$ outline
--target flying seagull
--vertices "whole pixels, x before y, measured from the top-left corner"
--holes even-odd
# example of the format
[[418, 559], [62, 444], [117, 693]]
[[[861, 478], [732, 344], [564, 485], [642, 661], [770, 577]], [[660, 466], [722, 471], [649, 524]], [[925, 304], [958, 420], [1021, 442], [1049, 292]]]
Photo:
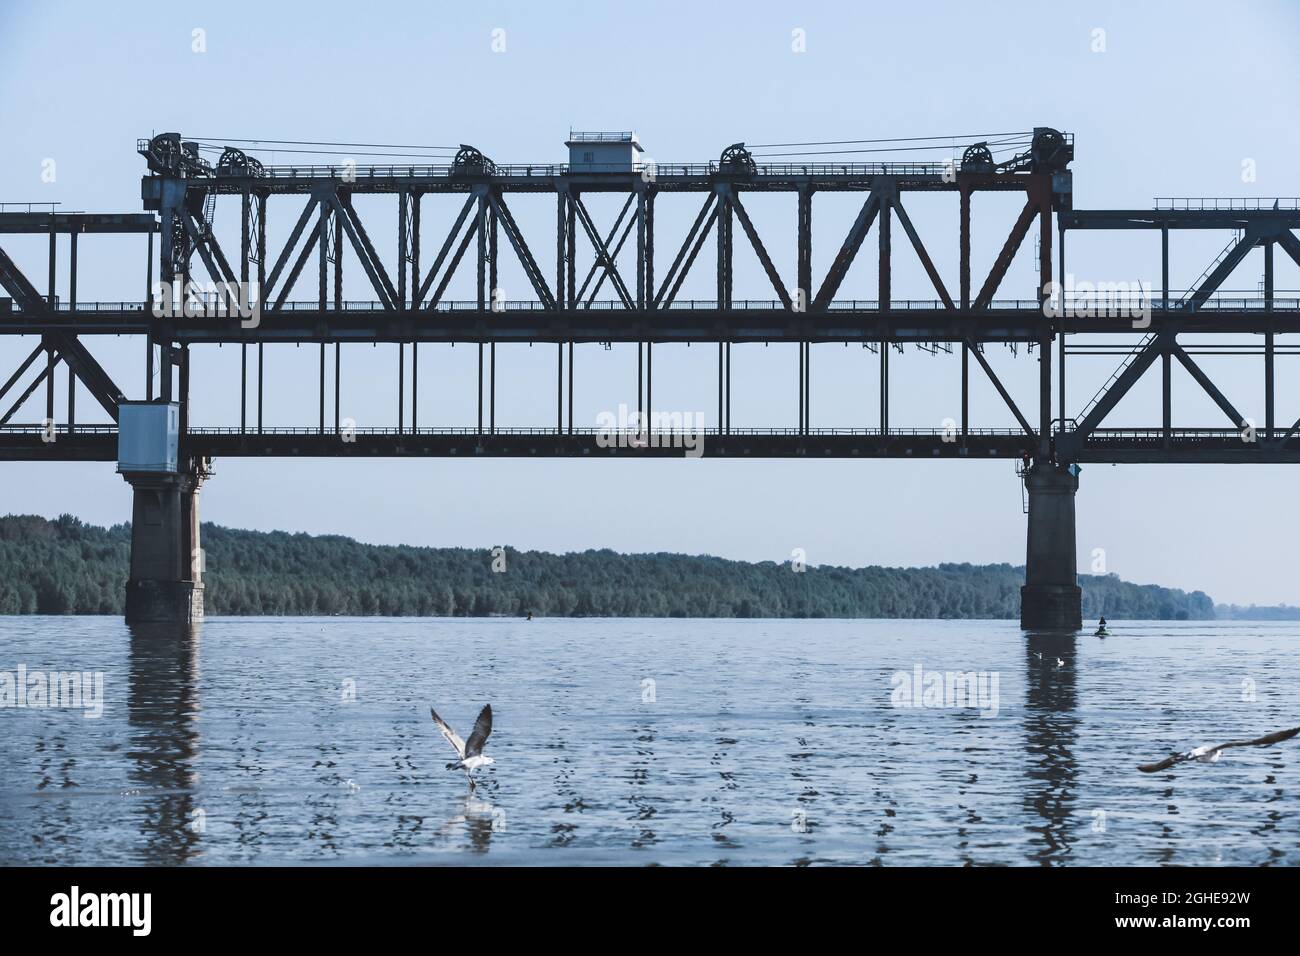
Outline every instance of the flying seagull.
[[1153, 773], [1161, 771], [1185, 761], [1196, 760], [1203, 762], [1218, 762], [1223, 750], [1228, 748], [1248, 746], [1268, 746], [1295, 737], [1300, 731], [1300, 727], [1280, 731], [1252, 740], [1230, 742], [1213, 747], [1202, 746], [1186, 752], [1174, 753], [1162, 760], [1154, 763], [1139, 765], [1138, 770], [1147, 773]]
[[447, 769], [463, 769], [466, 773], [471, 792], [475, 787], [472, 772], [477, 769], [494, 763], [493, 758], [482, 755], [482, 749], [492, 730], [492, 713], [490, 703], [482, 708], [467, 741], [463, 741], [460, 737], [431, 707], [429, 713], [443, 735], [456, 751], [459, 759], [446, 765]]

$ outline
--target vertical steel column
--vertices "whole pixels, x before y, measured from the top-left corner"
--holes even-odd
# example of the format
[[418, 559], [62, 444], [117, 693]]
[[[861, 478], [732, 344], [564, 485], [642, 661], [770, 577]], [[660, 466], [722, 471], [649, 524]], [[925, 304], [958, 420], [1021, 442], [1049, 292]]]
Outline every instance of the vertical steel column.
[[567, 190], [565, 184], [557, 182], [556, 186], [557, 208], [556, 233], [556, 279], [554, 296], [557, 310], [563, 310], [566, 306], [566, 294], [567, 230], [566, 208], [567, 202]]
[[[1047, 288], [1052, 279], [1051, 262], [1052, 239], [1050, 193], [1050, 174], [1040, 174], [1031, 186], [1032, 194], [1036, 196], [1039, 214], [1039, 280], [1038, 299], [1041, 315]], [[1039, 339], [1040, 365], [1040, 377], [1039, 454], [1044, 459], [1050, 458], [1052, 445], [1051, 432], [1052, 408], [1052, 331], [1049, 324]]]
[[[337, 215], [332, 216], [334, 227], [334, 247], [335, 251], [334, 262], [334, 310], [338, 312], [344, 310], [343, 285], [343, 264], [344, 250], [342, 218]], [[341, 426], [340, 410], [341, 406], [341, 342], [336, 341], [334, 352], [334, 431], [337, 436]]]
[[963, 340], [961, 354], [961, 433], [963, 440], [963, 447], [965, 447], [965, 441], [969, 433], [969, 344]]
[[[878, 307], [883, 318], [890, 308], [891, 298], [891, 233], [893, 184], [880, 198], [879, 224]], [[889, 411], [889, 379], [890, 349], [886, 331], [887, 323], [882, 322], [880, 349], [880, 429], [882, 437], [888, 433]]]
[[[483, 187], [478, 187], [477, 222], [476, 236], [477, 242], [477, 298], [478, 320], [481, 329], [483, 323], [486, 301], [487, 217], [487, 198]], [[476, 432], [481, 435], [483, 431], [484, 346], [481, 336], [477, 348], [477, 415]]]
[[[489, 225], [488, 251], [489, 259], [489, 284], [490, 308], [495, 314], [500, 299], [501, 307], [504, 308], [504, 302], [500, 298], [498, 267], [498, 218], [495, 208], [490, 208], [488, 213]], [[489, 343], [489, 431], [495, 435], [495, 361], [496, 341]]]
[[[1163, 346], [1161, 354], [1162, 364], [1162, 434], [1163, 446], [1167, 449], [1171, 447], [1172, 439], [1172, 391], [1171, 378], [1172, 372], [1171, 353], [1167, 346]], [[1167, 319], [1169, 296], [1169, 232], [1167, 223], [1161, 225], [1161, 296], [1162, 308]]]
[[890, 343], [882, 330], [882, 336], [880, 344], [880, 429], [882, 437], [888, 433], [889, 421], [889, 399], [890, 395], [889, 380], [890, 369], [889, 358]]
[[805, 364], [806, 358], [805, 343], [801, 340], [798, 345], [798, 433], [803, 434], [806, 420], [805, 411]]
[[406, 306], [406, 287], [407, 281], [409, 208], [410, 200], [408, 191], [402, 190], [399, 194], [398, 227], [398, 252], [397, 297], [396, 307], [398, 311], [403, 311]]
[[563, 396], [564, 374], [564, 358], [563, 343], [557, 343], [557, 434], [563, 434]]
[[[1066, 335], [1060, 318], [1058, 318], [1058, 367], [1057, 371], [1058, 403], [1058, 415], [1060, 419], [1060, 429], [1064, 434], [1067, 403], [1066, 394]], [[1066, 228], [1058, 215], [1058, 266], [1057, 291], [1060, 317], [1065, 316], [1065, 301], [1064, 284], [1066, 251], [1065, 246]]]
[[[415, 301], [420, 285], [420, 251], [421, 207], [422, 193], [416, 191], [411, 195], [410, 240], [410, 256], [412, 309], [419, 309], [419, 303]], [[418, 338], [412, 338], [411, 383], [412, 389], [411, 406], [412, 433], [418, 433]]]
[[808, 183], [802, 183], [798, 190], [797, 229], [797, 288], [796, 305], [798, 311], [806, 311], [811, 300], [811, 214], [812, 188]]
[[[323, 314], [328, 307], [329, 263], [330, 207], [327, 203], [321, 202], [318, 223], [319, 262], [318, 267], [318, 309]], [[326, 345], [322, 340], [319, 351], [318, 399], [319, 411], [318, 433], [323, 435], [325, 430], [326, 356]]]
[[1274, 366], [1275, 346], [1272, 314], [1274, 306], [1274, 240], [1269, 240], [1264, 245], [1264, 307], [1269, 319], [1269, 326], [1265, 334], [1265, 432], [1267, 440], [1272, 440], [1274, 436], [1275, 372]]
[[646, 341], [646, 404], [644, 424], [644, 428], [648, 433], [653, 414], [652, 391], [652, 341]]
[[[68, 306], [70, 310], [77, 311], [77, 233], [74, 229], [68, 238], [69, 245], [68, 268]], [[77, 423], [77, 373], [73, 372], [72, 364], [68, 364], [68, 434], [72, 434]]]
[[576, 281], [576, 203], [579, 195], [577, 191], [571, 189], [569, 201], [567, 207], [566, 236], [567, 290], [566, 299], [571, 309], [577, 308]]
[[963, 313], [968, 312], [970, 307], [970, 225], [971, 203], [971, 187], [964, 177], [958, 174], [960, 202], [959, 243], [959, 272], [961, 309]]
[[644, 254], [645, 270], [645, 309], [650, 310], [654, 309], [655, 274], [654, 269], [654, 209], [655, 191], [650, 189], [646, 198], [645, 209], [645, 250]]
[[[55, 378], [56, 361], [54, 348], [51, 346], [47, 348], [46, 393], [46, 425], [50, 425], [54, 422]], [[71, 376], [71, 370], [69, 365], [69, 373]]]
[[568, 431], [572, 435], [574, 427], [574, 343], [571, 339], [568, 346], [569, 369], [568, 380]]
[[[241, 194], [240, 259], [240, 280], [243, 286], [241, 293], [251, 301], [252, 297], [249, 288], [250, 277], [251, 235], [250, 231], [251, 197], [250, 191], [246, 187]], [[246, 433], [247, 407], [247, 342], [240, 342], [241, 389], [240, 406], [240, 434]]]
[[639, 179], [635, 187], [637, 208], [636, 212], [637, 222], [637, 276], [636, 303], [639, 311], [644, 311], [646, 307], [646, 253], [647, 249], [646, 240], [646, 185], [644, 181]]
[[804, 342], [805, 357], [804, 366], [805, 370], [804, 379], [804, 395], [803, 399], [804, 415], [804, 434], [810, 433], [811, 410], [811, 341]]
[[318, 431], [322, 436], [325, 432], [326, 360], [326, 342], [321, 342], [319, 348], [319, 421]]
[[1169, 280], [1169, 232], [1167, 223], [1161, 225], [1161, 254], [1162, 270], [1161, 291], [1162, 309], [1168, 309]]
[[188, 434], [189, 414], [188, 408], [189, 400], [189, 344], [182, 344], [180, 351], [179, 376], [179, 432], [181, 440], [185, 440]]
[[[259, 301], [266, 286], [266, 254], [267, 244], [266, 221], [267, 195], [264, 191], [258, 197], [257, 251], [258, 267]], [[263, 431], [264, 367], [264, 343], [259, 341], [257, 356], [257, 430], [260, 435]]]
[[717, 424], [719, 434], [724, 434], [725, 411], [724, 406], [724, 351], [723, 342], [718, 342], [718, 371], [717, 375], [718, 393], [718, 401]]
[[69, 308], [75, 312], [77, 305], [78, 252], [78, 234], [74, 229], [70, 234], [69, 296]]
[[55, 308], [56, 297], [56, 241], [57, 235], [53, 221], [53, 213], [51, 213], [51, 222], [48, 247], [48, 270], [47, 293], [47, 306], [51, 309]]

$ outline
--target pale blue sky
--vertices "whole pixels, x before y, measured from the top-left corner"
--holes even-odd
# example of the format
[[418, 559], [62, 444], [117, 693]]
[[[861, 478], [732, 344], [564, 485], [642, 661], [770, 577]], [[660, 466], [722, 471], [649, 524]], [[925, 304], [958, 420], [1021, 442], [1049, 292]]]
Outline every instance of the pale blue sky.
[[[1300, 9], [1289, 3], [1002, 4], [658, 3], [165, 4], [9, 3], [0, 6], [0, 201], [60, 201], [65, 209], [137, 211], [142, 164], [134, 140], [167, 129], [197, 136], [476, 145], [501, 162], [562, 162], [568, 128], [636, 129], [654, 160], [707, 161], [729, 143], [834, 140], [1058, 127], [1076, 134], [1075, 205], [1147, 208], [1154, 196], [1299, 196]], [[783, 561], [799, 546], [813, 563], [912, 565], [951, 561], [1024, 561], [1022, 494], [1009, 462], [224, 460], [202, 494], [204, 518], [238, 527], [347, 534], [371, 542], [567, 549], [670, 550]], [[1088, 466], [1078, 500], [1080, 570], [1104, 547], [1108, 569], [1132, 580], [1203, 589], [1219, 600], [1300, 603], [1295, 573], [1300, 517], [1288, 505], [1300, 471], [1282, 466]], [[129, 490], [108, 464], [9, 464], [0, 469], [0, 512], [73, 513], [100, 524], [129, 519]], [[795, 424], [797, 357], [793, 347], [733, 349], [733, 425]], [[813, 425], [876, 424], [876, 358], [858, 348], [814, 347]], [[892, 362], [892, 424], [931, 428], [958, 414], [959, 360], [909, 352]], [[548, 425], [554, 411], [553, 349], [499, 349], [498, 424]], [[473, 348], [421, 349], [421, 425], [473, 422]], [[343, 413], [364, 425], [395, 424], [396, 347], [344, 349]], [[1159, 280], [1158, 239], [1153, 235], [1075, 235], [1068, 264], [1081, 278]], [[83, 239], [80, 298], [138, 298], [143, 287], [143, 240]], [[714, 350], [657, 348], [655, 406], [715, 413]], [[578, 351], [577, 422], [634, 399], [635, 351], [587, 346]], [[269, 350], [268, 424], [314, 424], [316, 349]], [[194, 423], [234, 424], [238, 413], [238, 351], [196, 350], [192, 391]], [[951, 197], [915, 197], [908, 206], [950, 288], [956, 287], [956, 204]], [[747, 205], [788, 284], [793, 285], [794, 203], [789, 196], [756, 198]], [[1261, 362], [1203, 359], [1245, 414], [1263, 420]], [[988, 266], [1017, 211], [1011, 202], [981, 195], [975, 207], [976, 272]], [[848, 200], [820, 196], [815, 206], [815, 272], [822, 273], [857, 210]], [[93, 340], [91, 347], [133, 396], [143, 391], [143, 347], [126, 340]], [[1194, 281], [1227, 236], [1175, 235], [1174, 286]], [[550, 275], [554, 206], [519, 198], [514, 209]], [[1024, 406], [1032, 407], [1036, 362], [994, 346], [987, 354]], [[1115, 424], [1150, 424], [1158, 420], [1158, 379], [1150, 378], [1112, 413]], [[1175, 382], [1176, 424], [1219, 424], [1217, 411], [1186, 377]], [[657, 208], [661, 260], [695, 211], [696, 199], [668, 197]], [[1079, 408], [1117, 361], [1090, 357], [1071, 364], [1070, 406]], [[921, 270], [906, 248], [896, 255], [895, 297], [931, 297]], [[1011, 419], [990, 386], [975, 379], [972, 424], [1008, 425]], [[1294, 358], [1280, 359], [1278, 418], [1289, 424], [1300, 412]], [[392, 205], [358, 205], [381, 250], [395, 248]], [[40, 242], [8, 239], [5, 245], [43, 288], [44, 250]], [[770, 296], [752, 256], [739, 255], [736, 296]], [[1013, 265], [1002, 294], [1032, 295], [1034, 273], [1026, 253]], [[870, 255], [851, 272], [840, 295], [875, 296]], [[426, 204], [425, 245], [436, 244], [453, 214], [450, 205]], [[299, 203], [272, 200], [271, 245], [288, 232]], [[683, 294], [712, 298], [712, 260], [702, 257]], [[1255, 252], [1227, 285], [1254, 290], [1263, 265]], [[0, 341], [4, 375], [31, 344]], [[1300, 270], [1280, 258], [1278, 287], [1300, 289]], [[501, 283], [523, 295], [523, 275], [507, 265]], [[218, 234], [235, 224], [234, 205], [217, 210]], [[617, 209], [593, 199], [593, 216], [607, 223]], [[807, 53], [791, 52], [793, 29], [806, 31]], [[193, 29], [206, 30], [206, 53], [191, 52]], [[45, 158], [58, 163], [55, 183], [39, 178]], [[1257, 181], [1242, 183], [1242, 161], [1255, 160]], [[354, 264], [347, 291], [367, 297]], [[495, 28], [505, 29], [506, 52], [491, 51]], [[1105, 29], [1105, 52], [1093, 52], [1094, 29]]]

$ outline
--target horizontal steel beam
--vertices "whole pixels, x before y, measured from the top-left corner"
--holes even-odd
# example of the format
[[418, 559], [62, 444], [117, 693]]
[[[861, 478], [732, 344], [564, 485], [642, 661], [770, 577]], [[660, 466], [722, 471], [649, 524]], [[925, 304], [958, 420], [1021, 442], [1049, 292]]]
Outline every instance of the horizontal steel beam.
[[142, 233], [157, 232], [159, 228], [157, 217], [149, 213], [137, 213], [121, 214], [9, 212], [0, 212], [0, 234], [99, 233]]
[[[241, 433], [236, 429], [193, 430], [182, 439], [182, 455], [220, 457], [341, 457], [678, 458], [688, 456], [681, 436], [659, 431], [640, 447], [629, 434], [611, 447], [603, 447], [594, 428], [563, 434], [548, 429], [498, 429], [496, 434], [480, 433], [471, 428], [398, 432], [395, 428], [339, 433], [306, 427]], [[795, 429], [733, 431], [727, 435], [706, 432], [698, 443], [704, 458], [940, 459], [1018, 459], [1033, 449], [1033, 439], [1016, 429], [974, 429], [966, 437], [935, 429], [893, 429], [883, 436], [878, 430], [823, 429], [801, 434]], [[1167, 448], [1161, 428], [1099, 430], [1086, 440], [1075, 460], [1085, 463], [1300, 463], [1300, 442], [1247, 442], [1231, 429], [1174, 429]], [[115, 461], [118, 439], [115, 426], [77, 425], [75, 435], [60, 431], [52, 442], [43, 441], [39, 424], [0, 428], [0, 461]]]
[[0, 310], [0, 334], [39, 334], [57, 331], [79, 334], [153, 334], [156, 338], [189, 343], [324, 342], [649, 342], [775, 342], [784, 341], [845, 342], [918, 341], [1037, 342], [1054, 329], [1069, 333], [1143, 336], [1171, 324], [1188, 333], [1300, 333], [1300, 307], [1278, 309], [1215, 307], [1213, 300], [1192, 313], [1180, 307], [1153, 308], [1149, 325], [1134, 326], [1133, 319], [1069, 316], [1048, 320], [1031, 299], [1012, 309], [997, 301], [987, 310], [950, 310], [937, 300], [916, 308], [893, 308], [883, 313], [874, 308], [831, 308], [825, 311], [795, 312], [778, 307], [719, 309], [714, 301], [677, 301], [670, 309], [628, 310], [620, 306], [555, 310], [507, 305], [502, 311], [478, 310], [473, 303], [444, 303], [436, 310], [385, 311], [379, 303], [345, 303], [345, 309], [321, 311], [316, 303], [262, 312], [258, 326], [245, 328], [236, 317], [177, 317], [154, 320], [142, 304], [122, 303], [123, 308], [91, 307], [45, 313]]

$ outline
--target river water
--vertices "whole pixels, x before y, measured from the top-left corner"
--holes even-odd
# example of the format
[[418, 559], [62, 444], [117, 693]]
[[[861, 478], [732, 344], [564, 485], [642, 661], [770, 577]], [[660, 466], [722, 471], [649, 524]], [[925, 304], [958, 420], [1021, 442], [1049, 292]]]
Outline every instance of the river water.
[[[0, 710], [0, 863], [109, 864], [428, 863], [580, 864], [1245, 865], [1300, 863], [1300, 737], [1269, 748], [1231, 749], [1215, 764], [1189, 763], [1149, 776], [1135, 768], [1177, 749], [1253, 737], [1300, 724], [1300, 624], [1242, 622], [1117, 622], [1108, 638], [1023, 635], [1012, 622], [211, 618], [195, 631], [130, 628], [114, 617], [0, 617], [0, 666], [13, 692]], [[465, 737], [486, 701], [496, 716], [486, 753], [494, 757], [472, 796], [428, 713], [430, 703]], [[102, 673], [102, 706], [53, 707], [33, 691], [33, 673]]]

